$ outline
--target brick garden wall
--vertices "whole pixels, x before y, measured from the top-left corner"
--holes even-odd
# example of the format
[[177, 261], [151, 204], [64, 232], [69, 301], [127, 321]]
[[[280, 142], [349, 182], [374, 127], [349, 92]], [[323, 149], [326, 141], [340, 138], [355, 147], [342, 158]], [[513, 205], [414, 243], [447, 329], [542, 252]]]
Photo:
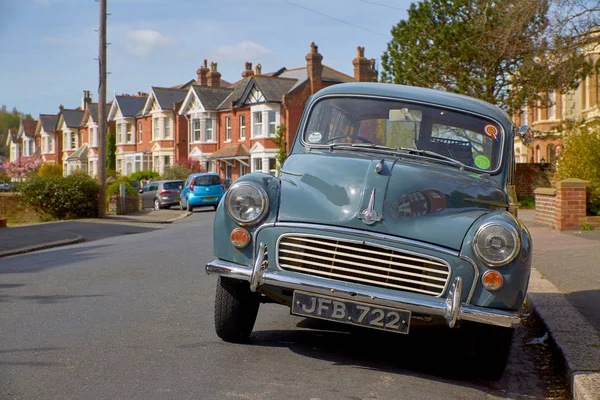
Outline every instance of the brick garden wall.
[[0, 193], [0, 219], [6, 219], [9, 224], [17, 224], [30, 222], [39, 218], [39, 216], [35, 212], [24, 207], [19, 203], [19, 193]]
[[126, 196], [125, 201], [125, 208], [124, 213], [121, 207], [120, 195], [111, 195], [109, 200], [108, 211], [109, 214], [117, 215], [130, 214], [141, 210], [141, 201], [142, 201], [140, 196]]
[[549, 227], [554, 228], [560, 231], [581, 229], [584, 224], [587, 223], [586, 210], [586, 188], [589, 182], [578, 179], [571, 178], [557, 182], [556, 189], [550, 188], [539, 188], [535, 190], [536, 216], [536, 222]]
[[515, 179], [516, 193], [518, 198], [534, 196], [535, 189], [542, 187], [550, 187], [552, 183], [549, 177], [550, 173], [549, 166], [543, 166], [538, 163], [516, 163]]

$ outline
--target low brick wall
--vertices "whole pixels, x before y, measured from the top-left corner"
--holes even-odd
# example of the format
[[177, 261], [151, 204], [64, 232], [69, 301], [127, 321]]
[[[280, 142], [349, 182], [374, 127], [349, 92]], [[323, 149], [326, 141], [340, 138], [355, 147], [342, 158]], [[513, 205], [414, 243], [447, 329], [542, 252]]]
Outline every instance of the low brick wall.
[[600, 216], [589, 216], [581, 219], [580, 222], [581, 226], [588, 225], [594, 228], [595, 229], [600, 229]]
[[536, 223], [553, 228], [555, 227], [555, 212], [556, 188], [539, 188], [534, 191], [535, 197]]
[[549, 227], [558, 229], [559, 231], [568, 230], [576, 230], [581, 229], [583, 220], [586, 219], [586, 188], [589, 182], [578, 179], [571, 178], [557, 182], [556, 189], [550, 188], [539, 188], [535, 190], [536, 216], [536, 222]]
[[19, 201], [20, 193], [0, 193], [0, 220], [7, 220], [8, 224], [28, 223], [39, 218], [38, 214], [21, 205]]
[[141, 196], [125, 196], [125, 210], [122, 210], [121, 200], [121, 196], [117, 195], [111, 195], [109, 200], [108, 209], [109, 214], [114, 214], [118, 215], [129, 214], [142, 210], [141, 203]]

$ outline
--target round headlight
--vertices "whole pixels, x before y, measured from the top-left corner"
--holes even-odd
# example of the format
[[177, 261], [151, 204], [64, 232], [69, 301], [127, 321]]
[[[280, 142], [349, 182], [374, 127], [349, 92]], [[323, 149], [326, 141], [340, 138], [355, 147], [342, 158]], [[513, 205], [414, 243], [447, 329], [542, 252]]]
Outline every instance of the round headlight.
[[259, 186], [249, 182], [243, 182], [232, 185], [227, 192], [225, 198], [225, 207], [228, 214], [237, 224], [245, 226], [255, 224], [265, 215], [268, 210], [269, 203], [267, 194], [265, 190]]
[[516, 256], [520, 249], [520, 242], [518, 234], [515, 228], [509, 224], [503, 221], [485, 222], [477, 231], [474, 238], [473, 245], [475, 253], [480, 260], [490, 267], [496, 267], [504, 265], [512, 261]]

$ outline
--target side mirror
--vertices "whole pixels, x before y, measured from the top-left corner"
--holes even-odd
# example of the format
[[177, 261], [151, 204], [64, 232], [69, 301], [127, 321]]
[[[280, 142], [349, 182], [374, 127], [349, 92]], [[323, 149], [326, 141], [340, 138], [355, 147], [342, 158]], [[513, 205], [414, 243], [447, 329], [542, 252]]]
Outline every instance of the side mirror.
[[530, 144], [533, 138], [533, 133], [532, 129], [528, 126], [526, 125], [522, 125], [516, 133], [521, 139], [523, 143], [523, 144], [528, 145]]
[[139, 189], [139, 190], [140, 195], [143, 191], [143, 189]]

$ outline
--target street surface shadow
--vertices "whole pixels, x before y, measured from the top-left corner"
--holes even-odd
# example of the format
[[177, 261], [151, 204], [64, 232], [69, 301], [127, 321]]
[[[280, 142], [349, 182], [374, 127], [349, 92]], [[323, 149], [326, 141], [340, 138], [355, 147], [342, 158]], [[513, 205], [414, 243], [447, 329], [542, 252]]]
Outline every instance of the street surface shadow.
[[554, 368], [558, 362], [552, 350], [546, 347], [541, 348], [528, 344], [532, 339], [542, 335], [541, 327], [535, 318], [526, 318], [523, 325], [516, 329], [506, 371], [500, 380], [493, 382], [477, 377], [478, 364], [464, 357], [460, 345], [465, 342], [460, 329], [450, 329], [446, 327], [412, 327], [409, 336], [333, 323], [321, 320], [305, 319], [298, 323], [299, 330], [276, 330], [254, 331], [250, 338], [249, 345], [269, 347], [287, 347], [294, 353], [307, 357], [328, 361], [335, 366], [350, 367], [418, 377], [425, 375], [426, 379], [459, 385], [484, 391], [494, 396], [514, 398], [546, 398], [550, 396], [557, 399], [562, 399], [568, 388], [563, 372]]
[[580, 291], [572, 292], [566, 295], [567, 300], [582, 313], [587, 320], [600, 335], [600, 290], [587, 290], [585, 291]]
[[39, 348], [35, 348], [13, 349], [8, 349], [4, 350], [0, 349], [0, 354], [16, 353], [27, 352], [31, 352], [35, 353], [39, 352], [50, 351], [62, 350], [65, 348], [59, 347], [37, 347]]
[[88, 251], [110, 247], [110, 245], [82, 245], [82, 246], [54, 249], [46, 251], [30, 253], [26, 254], [3, 258], [0, 267], [0, 274], [33, 273], [64, 266], [74, 263], [80, 263], [100, 257], [102, 254], [92, 254]]
[[52, 304], [64, 302], [75, 299], [84, 298], [102, 297], [105, 295], [48, 295], [44, 296], [40, 295], [34, 296], [24, 296], [16, 295], [16, 296], [0, 294], [0, 303], [3, 302], [27, 301], [34, 302], [40, 304]]

